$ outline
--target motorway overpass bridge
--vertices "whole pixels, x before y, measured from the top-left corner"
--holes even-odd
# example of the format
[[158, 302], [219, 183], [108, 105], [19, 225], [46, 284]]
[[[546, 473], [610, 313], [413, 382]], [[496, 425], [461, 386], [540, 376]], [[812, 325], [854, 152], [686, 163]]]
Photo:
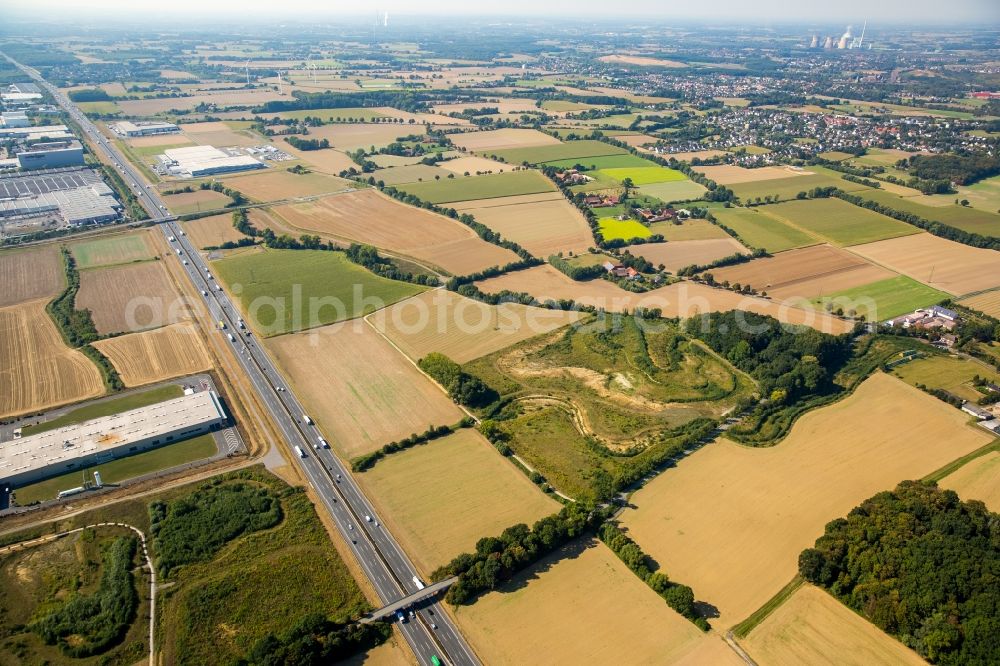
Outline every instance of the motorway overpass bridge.
[[446, 590], [459, 579], [456, 577], [452, 577], [445, 580], [435, 583], [396, 601], [367, 615], [360, 621], [363, 623], [369, 623], [390, 617], [396, 613], [422, 601], [429, 599]]

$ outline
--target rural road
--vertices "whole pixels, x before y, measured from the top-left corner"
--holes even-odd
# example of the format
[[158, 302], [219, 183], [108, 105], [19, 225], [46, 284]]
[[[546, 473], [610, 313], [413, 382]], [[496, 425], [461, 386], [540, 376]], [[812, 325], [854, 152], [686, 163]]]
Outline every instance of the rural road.
[[[331, 451], [320, 446], [321, 427], [305, 423], [303, 408], [286, 384], [266, 350], [243, 332], [238, 325], [240, 314], [229, 298], [208, 275], [199, 252], [190, 242], [155, 190], [64, 94], [44, 80], [38, 72], [6, 57], [51, 94], [116, 169], [167, 238], [179, 262], [187, 261], [182, 267], [198, 291], [213, 319], [226, 323], [227, 329], [218, 335], [233, 333], [235, 355], [283, 437], [283, 443], [315, 491], [384, 604], [389, 604], [418, 591], [416, 569], [397, 542], [377, 517], [372, 505], [341, 462]], [[429, 666], [434, 656], [447, 663], [476, 666], [481, 663], [440, 604], [427, 602], [416, 615], [416, 621], [397, 624], [420, 664]], [[295, 451], [296, 445], [302, 452], [301, 458]]]

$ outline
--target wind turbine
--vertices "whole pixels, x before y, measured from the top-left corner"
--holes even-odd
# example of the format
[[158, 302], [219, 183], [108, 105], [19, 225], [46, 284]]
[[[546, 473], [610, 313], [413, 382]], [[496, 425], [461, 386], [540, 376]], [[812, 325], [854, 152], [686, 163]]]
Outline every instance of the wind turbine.
[[283, 95], [283, 86], [282, 73], [279, 69], [278, 72], [278, 89], [279, 95]]
[[247, 87], [250, 87], [250, 83], [249, 64], [250, 59], [247, 59], [245, 63], [246, 76], [247, 82]]

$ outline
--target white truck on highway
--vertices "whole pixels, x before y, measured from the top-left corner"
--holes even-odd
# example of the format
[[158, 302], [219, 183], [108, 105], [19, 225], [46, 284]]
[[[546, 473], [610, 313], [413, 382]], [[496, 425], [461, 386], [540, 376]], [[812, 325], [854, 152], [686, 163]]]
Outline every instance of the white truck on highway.
[[413, 576], [412, 579], [418, 590], [422, 590], [425, 589], [425, 586], [422, 582], [417, 576]]
[[227, 335], [230, 342], [235, 342], [235, 339], [232, 333], [228, 333]]
[[296, 445], [295, 444], [294, 449], [297, 455], [301, 458], [306, 458], [306, 454], [305, 453], [300, 446]]
[[303, 415], [303, 420], [306, 424], [310, 425], [314, 425], [312, 420], [308, 415], [304, 414]]

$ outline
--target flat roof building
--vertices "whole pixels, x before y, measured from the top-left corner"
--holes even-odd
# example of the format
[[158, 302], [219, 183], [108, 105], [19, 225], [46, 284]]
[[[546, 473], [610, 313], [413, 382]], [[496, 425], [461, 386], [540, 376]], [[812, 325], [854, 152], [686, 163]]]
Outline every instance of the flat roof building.
[[16, 155], [22, 169], [31, 170], [75, 166], [82, 166], [84, 162], [82, 144], [75, 140], [58, 141], [37, 143], [22, 151], [17, 152]]
[[61, 125], [29, 126], [8, 126], [0, 127], [0, 138], [11, 138], [28, 140], [31, 134], [69, 134], [68, 126]]
[[179, 128], [176, 124], [156, 121], [144, 122], [121, 121], [110, 125], [111, 129], [120, 136], [129, 137], [137, 137], [180, 132]]
[[167, 170], [172, 174], [187, 177], [195, 177], [265, 168], [263, 163], [249, 156], [243, 155], [232, 156], [212, 146], [193, 146], [181, 148], [171, 149], [163, 151], [167, 162]]
[[149, 406], [87, 421], [0, 443], [0, 479], [18, 487], [46, 478], [100, 464], [121, 457], [206, 433], [223, 425], [227, 417], [215, 391], [202, 391]]
[[31, 93], [9, 92], [0, 94], [0, 99], [5, 105], [16, 106], [28, 106], [42, 99], [43, 96], [39, 93]]
[[2, 127], [17, 128], [29, 127], [31, 123], [24, 111], [11, 111], [0, 114], [0, 120], [2, 120]]

